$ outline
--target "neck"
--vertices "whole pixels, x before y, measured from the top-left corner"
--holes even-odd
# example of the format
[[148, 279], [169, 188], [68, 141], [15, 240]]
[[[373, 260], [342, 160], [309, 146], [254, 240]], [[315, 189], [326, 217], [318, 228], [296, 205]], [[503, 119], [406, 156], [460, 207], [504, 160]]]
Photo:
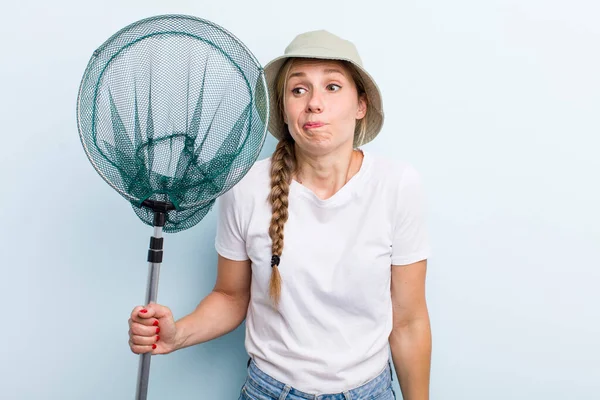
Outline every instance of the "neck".
[[346, 184], [360, 169], [362, 163], [363, 155], [361, 151], [350, 148], [343, 148], [327, 154], [315, 156], [304, 152], [296, 146], [297, 173], [294, 178], [300, 183], [313, 191], [320, 199], [326, 199], [332, 196]]

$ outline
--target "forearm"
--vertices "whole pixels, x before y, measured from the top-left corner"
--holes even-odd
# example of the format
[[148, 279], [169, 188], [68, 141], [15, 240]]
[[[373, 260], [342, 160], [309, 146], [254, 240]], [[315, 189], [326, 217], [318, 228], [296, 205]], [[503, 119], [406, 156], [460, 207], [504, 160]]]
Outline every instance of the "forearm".
[[389, 338], [393, 361], [404, 400], [429, 400], [429, 394], [430, 373], [431, 355], [431, 332], [429, 318], [416, 321], [400, 326], [394, 328]]
[[248, 304], [248, 299], [240, 298], [236, 298], [220, 292], [213, 291], [202, 300], [193, 312], [182, 318], [176, 322], [177, 336], [177, 348], [183, 348], [206, 342], [224, 335], [236, 329], [243, 321], [246, 315]]

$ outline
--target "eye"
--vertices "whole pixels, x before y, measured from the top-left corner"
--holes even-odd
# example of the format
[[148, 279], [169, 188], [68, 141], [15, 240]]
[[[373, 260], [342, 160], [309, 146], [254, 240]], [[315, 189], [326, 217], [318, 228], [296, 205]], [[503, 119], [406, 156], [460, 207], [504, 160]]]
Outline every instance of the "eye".
[[306, 89], [299, 87], [292, 89], [292, 93], [296, 95], [302, 94], [307, 91], [306, 90]]
[[341, 86], [340, 86], [336, 84], [329, 84], [327, 87], [328, 90], [334, 92], [335, 92], [341, 89]]

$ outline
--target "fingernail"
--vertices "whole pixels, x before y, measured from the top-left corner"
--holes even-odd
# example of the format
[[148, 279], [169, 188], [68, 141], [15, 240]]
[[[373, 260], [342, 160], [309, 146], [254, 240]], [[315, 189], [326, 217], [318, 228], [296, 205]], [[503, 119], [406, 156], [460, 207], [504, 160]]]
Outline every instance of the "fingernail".
[[152, 347], [152, 349], [156, 349], [157, 348], [156, 344], [153, 344]]
[[156, 336], [156, 341], [159, 341], [160, 337], [161, 336]]
[[144, 309], [140, 310], [140, 313], [146, 313], [149, 311], [147, 309]]
[[156, 328], [156, 333], [158, 334], [160, 332], [160, 328]]
[[154, 326], [158, 326], [159, 325], [159, 321], [157, 320], [155, 320], [153, 324]]

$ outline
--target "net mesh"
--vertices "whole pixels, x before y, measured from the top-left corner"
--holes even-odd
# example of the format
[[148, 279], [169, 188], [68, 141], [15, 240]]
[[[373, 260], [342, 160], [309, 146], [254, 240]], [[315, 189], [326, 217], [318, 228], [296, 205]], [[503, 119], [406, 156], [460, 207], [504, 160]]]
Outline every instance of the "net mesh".
[[146, 224], [153, 225], [153, 211], [141, 205], [146, 199], [171, 202], [176, 209], [167, 213], [166, 233], [189, 228], [199, 222], [214, 204], [216, 198], [228, 190], [242, 178], [256, 160], [264, 143], [268, 116], [268, 97], [262, 68], [255, 58], [241, 42], [222, 28], [208, 21], [189, 16], [170, 15], [148, 18], [120, 30], [95, 51], [89, 62], [81, 84], [78, 100], [78, 121], [80, 136], [88, 157], [99, 174], [124, 197], [130, 201], [136, 213]]

